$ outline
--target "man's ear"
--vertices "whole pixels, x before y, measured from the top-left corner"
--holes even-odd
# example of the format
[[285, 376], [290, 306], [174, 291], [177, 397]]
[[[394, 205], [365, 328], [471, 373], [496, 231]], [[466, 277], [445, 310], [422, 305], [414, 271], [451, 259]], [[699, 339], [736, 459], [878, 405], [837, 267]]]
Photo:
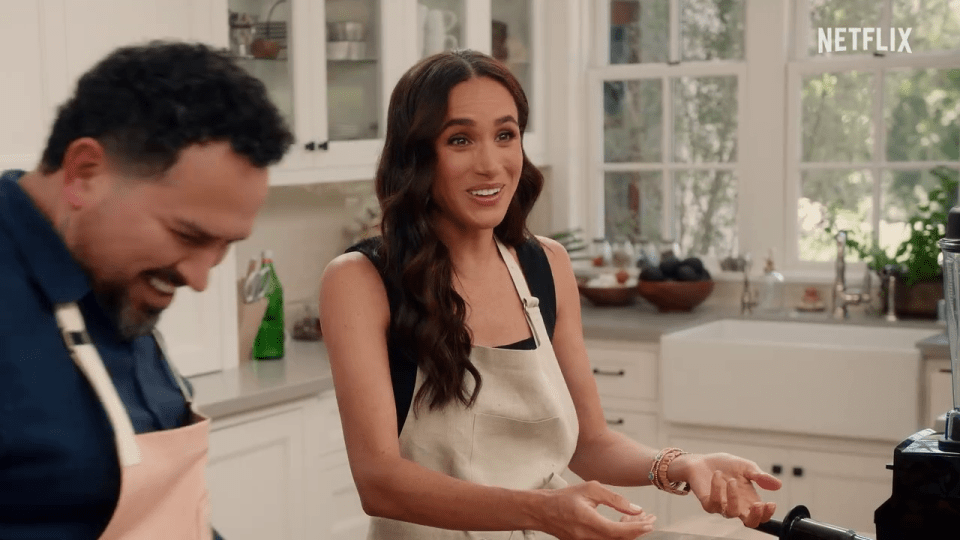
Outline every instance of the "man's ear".
[[107, 157], [104, 147], [96, 140], [89, 137], [82, 137], [71, 142], [65, 151], [61, 168], [64, 176], [63, 190], [65, 199], [72, 208], [77, 209], [98, 201], [109, 189], [109, 181]]

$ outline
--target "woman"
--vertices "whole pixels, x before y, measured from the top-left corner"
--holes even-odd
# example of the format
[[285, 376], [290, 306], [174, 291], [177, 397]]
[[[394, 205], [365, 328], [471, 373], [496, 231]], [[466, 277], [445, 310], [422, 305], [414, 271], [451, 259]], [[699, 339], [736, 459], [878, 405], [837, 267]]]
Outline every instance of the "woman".
[[[540, 530], [562, 539], [628, 539], [650, 532], [655, 518], [599, 484], [628, 485], [651, 484], [680, 493], [687, 485], [706, 509], [754, 525], [771, 517], [775, 505], [761, 502], [752, 484], [778, 490], [780, 481], [761, 472], [754, 463], [725, 454], [700, 455], [656, 452], [607, 428], [583, 341], [578, 293], [569, 258], [559, 243], [530, 235], [524, 223], [542, 188], [543, 176], [525, 157], [521, 143], [529, 108], [518, 82], [501, 63], [475, 51], [457, 51], [431, 56], [407, 71], [391, 95], [386, 139], [375, 183], [383, 213], [381, 238], [360, 243], [326, 267], [321, 288], [322, 320], [352, 472], [366, 512], [372, 516], [370, 539], [531, 538]], [[590, 483], [566, 487], [560, 474], [566, 466]], [[608, 520], [595, 510], [602, 503], [625, 514], [619, 523]]]

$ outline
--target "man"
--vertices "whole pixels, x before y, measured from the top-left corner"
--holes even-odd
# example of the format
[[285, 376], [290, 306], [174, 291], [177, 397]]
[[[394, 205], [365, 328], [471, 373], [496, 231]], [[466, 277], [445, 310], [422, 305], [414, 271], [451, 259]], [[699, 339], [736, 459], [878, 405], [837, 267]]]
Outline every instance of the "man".
[[81, 77], [73, 97], [60, 108], [40, 164], [33, 172], [5, 171], [0, 178], [0, 400], [0, 539], [172, 539], [212, 537], [204, 476], [209, 421], [191, 411], [189, 389], [169, 363], [151, 330], [181, 285], [204, 291], [210, 269], [221, 261], [230, 243], [247, 237], [268, 190], [267, 167], [281, 159], [293, 138], [262, 84], [239, 68], [223, 53], [199, 44], [157, 42], [118, 49]]

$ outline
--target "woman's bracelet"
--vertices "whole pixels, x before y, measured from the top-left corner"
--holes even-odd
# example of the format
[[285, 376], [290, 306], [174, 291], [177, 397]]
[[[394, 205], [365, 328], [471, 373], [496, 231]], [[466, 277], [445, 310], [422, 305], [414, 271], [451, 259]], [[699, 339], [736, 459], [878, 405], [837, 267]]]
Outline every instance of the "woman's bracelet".
[[663, 491], [678, 495], [687, 495], [690, 491], [690, 486], [685, 482], [668, 482], [667, 473], [669, 466], [674, 459], [679, 456], [688, 453], [678, 448], [671, 447], [662, 449], [655, 457], [647, 478], [655, 487]]

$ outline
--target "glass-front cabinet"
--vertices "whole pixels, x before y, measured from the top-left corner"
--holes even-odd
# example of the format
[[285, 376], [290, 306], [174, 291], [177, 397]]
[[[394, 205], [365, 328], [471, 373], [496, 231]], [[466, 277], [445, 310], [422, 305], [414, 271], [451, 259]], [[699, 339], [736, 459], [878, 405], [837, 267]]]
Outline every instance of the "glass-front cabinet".
[[271, 181], [276, 184], [372, 179], [384, 138], [389, 97], [396, 82], [407, 69], [422, 58], [446, 50], [469, 48], [489, 53], [502, 60], [519, 79], [532, 107], [524, 146], [532, 160], [541, 164], [544, 151], [539, 129], [543, 98], [540, 12], [544, 0], [214, 0], [222, 2], [230, 50], [244, 68], [265, 83], [268, 92], [293, 129], [297, 141], [282, 163], [271, 170]]

